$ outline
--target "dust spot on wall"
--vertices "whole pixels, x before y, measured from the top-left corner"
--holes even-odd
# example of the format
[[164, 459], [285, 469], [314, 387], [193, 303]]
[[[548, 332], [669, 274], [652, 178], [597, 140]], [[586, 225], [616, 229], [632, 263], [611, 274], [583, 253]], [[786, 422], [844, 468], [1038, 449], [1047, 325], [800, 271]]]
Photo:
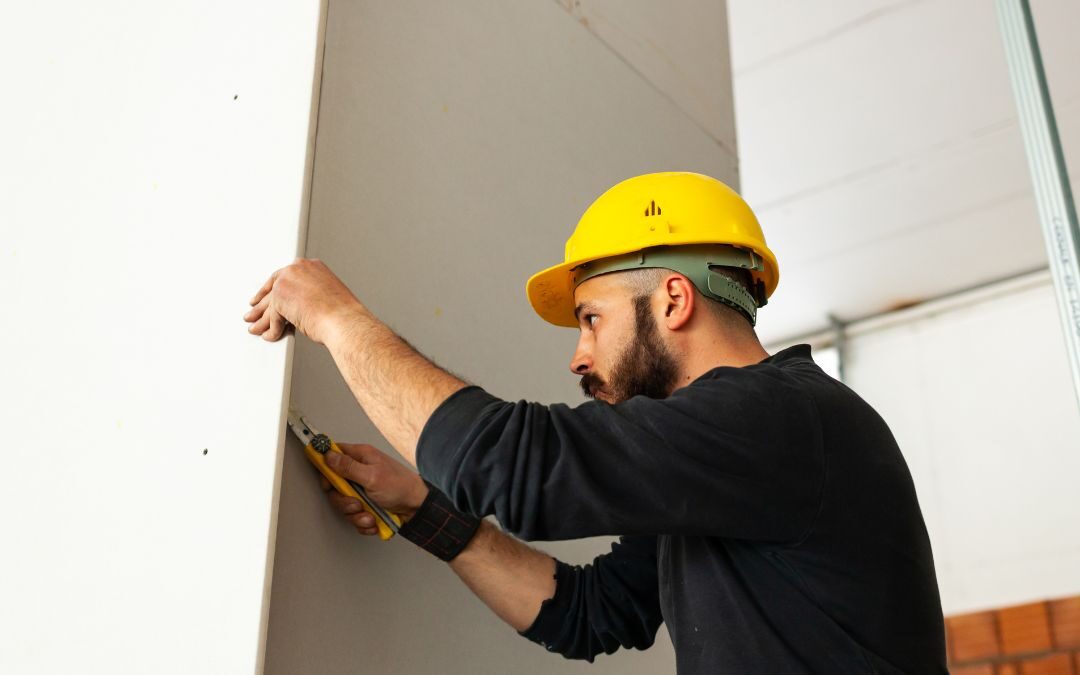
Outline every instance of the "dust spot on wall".
[[442, 315], [442, 310], [440, 307], [436, 306], [434, 310], [434, 314], [436, 318], [440, 318]]

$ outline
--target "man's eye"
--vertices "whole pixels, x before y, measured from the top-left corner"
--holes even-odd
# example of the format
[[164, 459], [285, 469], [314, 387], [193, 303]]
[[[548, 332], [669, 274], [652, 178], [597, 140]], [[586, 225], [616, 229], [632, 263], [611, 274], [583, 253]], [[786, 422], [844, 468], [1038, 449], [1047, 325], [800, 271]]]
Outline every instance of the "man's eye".
[[598, 315], [592, 314], [588, 314], [585, 318], [590, 327], [595, 326], [596, 322], [599, 319]]

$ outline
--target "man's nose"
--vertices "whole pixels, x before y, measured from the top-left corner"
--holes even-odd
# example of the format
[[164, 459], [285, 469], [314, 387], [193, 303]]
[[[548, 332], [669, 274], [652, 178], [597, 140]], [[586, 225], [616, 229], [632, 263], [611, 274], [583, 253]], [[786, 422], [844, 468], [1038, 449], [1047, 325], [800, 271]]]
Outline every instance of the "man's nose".
[[584, 375], [590, 372], [593, 364], [591, 355], [583, 343], [585, 340], [580, 340], [570, 363], [570, 368], [571, 372], [577, 375]]

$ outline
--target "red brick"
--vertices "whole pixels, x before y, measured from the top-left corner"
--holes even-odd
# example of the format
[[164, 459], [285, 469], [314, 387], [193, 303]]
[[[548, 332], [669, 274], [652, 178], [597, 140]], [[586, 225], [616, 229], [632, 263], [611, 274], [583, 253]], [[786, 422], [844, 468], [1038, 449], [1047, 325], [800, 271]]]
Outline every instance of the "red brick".
[[995, 671], [995, 675], [1020, 675], [1020, 668], [1018, 664], [1010, 662], [1011, 663], [1002, 663], [997, 665]]
[[951, 675], [994, 675], [994, 668], [992, 664], [976, 664], [978, 665], [956, 666], [950, 668]]
[[1048, 607], [1046, 602], [1038, 602], [998, 610], [998, 622], [1002, 652], [1006, 654], [1017, 654], [1050, 650], [1052, 646]]
[[1074, 675], [1073, 664], [1073, 660], [1070, 654], [1066, 653], [1059, 653], [1049, 656], [1039, 657], [1030, 659], [1026, 659], [1022, 662], [1021, 671], [1022, 675]]
[[1049, 605], [1054, 643], [1056, 648], [1071, 648], [1080, 647], [1080, 596], [1050, 601]]
[[961, 663], [996, 656], [1000, 654], [995, 613], [991, 611], [947, 617], [946, 622], [950, 657], [953, 663]]

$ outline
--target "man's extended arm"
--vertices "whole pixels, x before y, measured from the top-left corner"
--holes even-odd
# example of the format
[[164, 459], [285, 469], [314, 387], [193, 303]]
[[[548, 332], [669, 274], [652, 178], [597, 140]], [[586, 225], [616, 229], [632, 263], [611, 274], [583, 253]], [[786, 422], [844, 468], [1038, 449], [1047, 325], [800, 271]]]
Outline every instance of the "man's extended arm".
[[621, 647], [645, 649], [652, 645], [662, 618], [659, 605], [655, 537], [624, 538], [612, 546], [611, 552], [597, 557], [585, 567], [568, 565], [522, 543], [485, 521], [465, 550], [449, 564], [473, 592], [502, 619], [527, 638], [567, 658], [591, 660], [599, 653], [612, 653]]
[[554, 597], [556, 589], [555, 576], [556, 562], [552, 557], [528, 546], [506, 534], [485, 520], [465, 549], [449, 563], [451, 568], [474, 593], [501, 619], [520, 632], [526, 631], [536, 620], [544, 601]]
[[[658, 592], [655, 537], [625, 538], [585, 567], [570, 566], [509, 536], [487, 521], [483, 522], [466, 546], [449, 564], [459, 577], [495, 614], [529, 639], [569, 658], [592, 660], [597, 653], [611, 653], [621, 646], [643, 649], [651, 645], [661, 620]], [[363, 485], [370, 496], [387, 509], [402, 515], [407, 523], [429, 498], [428, 488], [416, 474], [371, 446], [341, 443], [345, 455], [332, 462], [335, 471]], [[333, 504], [360, 533], [373, 536], [377, 532], [372, 517], [361, 509], [360, 501], [337, 494], [323, 478], [322, 483]]]
[[[523, 631], [533, 624], [544, 602], [555, 594], [555, 562], [553, 558], [522, 543], [484, 521], [465, 548], [450, 562], [450, 566], [472, 591], [503, 620], [519, 631]], [[370, 445], [341, 443], [342, 455], [327, 453], [328, 463], [335, 472], [362, 485], [369, 496], [385, 508], [401, 516], [407, 524], [428, 499], [430, 491], [417, 474]], [[361, 534], [372, 535], [377, 533], [373, 517], [363, 510], [359, 500], [341, 495], [325, 479], [320, 477], [323, 490], [327, 492], [332, 504]]]
[[317, 260], [299, 259], [292, 264], [275, 272], [252, 299], [252, 308], [243, 318], [250, 323], [249, 331], [270, 342], [281, 339], [290, 324], [313, 340], [326, 345], [355, 398], [381, 433], [406, 460], [415, 466], [415, 450], [420, 433], [431, 414], [447, 397], [465, 386], [464, 382], [429, 361], [375, 317], [323, 263]]
[[416, 448], [421, 431], [435, 409], [452, 394], [466, 386], [464, 382], [429, 361], [362, 306], [358, 306], [338, 320], [327, 340], [326, 345], [346, 383], [362, 408], [389, 443], [412, 465], [416, 465]]

